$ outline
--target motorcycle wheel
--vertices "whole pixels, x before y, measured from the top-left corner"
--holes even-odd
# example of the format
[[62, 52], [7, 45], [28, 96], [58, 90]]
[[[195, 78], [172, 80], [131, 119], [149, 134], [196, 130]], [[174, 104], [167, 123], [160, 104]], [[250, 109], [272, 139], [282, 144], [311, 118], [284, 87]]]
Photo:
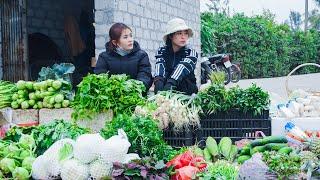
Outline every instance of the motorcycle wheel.
[[232, 65], [230, 68], [230, 70], [231, 82], [236, 83], [240, 80], [241, 76], [241, 72], [239, 67], [237, 65], [233, 64]]

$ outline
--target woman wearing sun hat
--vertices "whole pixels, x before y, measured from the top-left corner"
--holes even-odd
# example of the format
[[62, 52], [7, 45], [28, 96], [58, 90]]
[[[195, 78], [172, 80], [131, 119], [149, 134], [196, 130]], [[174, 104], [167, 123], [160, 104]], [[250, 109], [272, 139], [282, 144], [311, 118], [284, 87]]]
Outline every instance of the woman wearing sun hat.
[[198, 91], [196, 84], [196, 80], [194, 72], [198, 57], [198, 53], [187, 45], [188, 39], [193, 36], [193, 32], [191, 28], [187, 26], [184, 20], [179, 18], [174, 18], [167, 23], [166, 31], [163, 37], [164, 43], [165, 41], [165, 46], [159, 48], [156, 55], [155, 76], [154, 80], [155, 90], [155, 94], [159, 91], [174, 90], [178, 91], [183, 92], [189, 95]]

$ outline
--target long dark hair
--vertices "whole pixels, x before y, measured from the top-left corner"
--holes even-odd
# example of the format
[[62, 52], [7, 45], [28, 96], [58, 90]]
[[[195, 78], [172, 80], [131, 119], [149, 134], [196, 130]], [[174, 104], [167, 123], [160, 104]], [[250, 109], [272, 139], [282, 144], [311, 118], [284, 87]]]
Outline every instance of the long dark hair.
[[109, 31], [109, 37], [110, 39], [108, 43], [108, 49], [111, 51], [115, 51], [116, 47], [117, 48], [112, 42], [113, 40], [118, 41], [119, 41], [119, 40], [121, 36], [122, 31], [126, 29], [130, 29], [128, 30], [132, 31], [130, 27], [123, 23], [116, 23], [112, 25]]

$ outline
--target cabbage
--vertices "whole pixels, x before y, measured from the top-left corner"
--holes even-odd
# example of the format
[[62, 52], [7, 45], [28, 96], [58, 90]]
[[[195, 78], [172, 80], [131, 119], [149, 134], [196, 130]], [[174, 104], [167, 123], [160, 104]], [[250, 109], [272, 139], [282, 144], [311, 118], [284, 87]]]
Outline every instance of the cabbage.
[[28, 101], [23, 101], [21, 104], [21, 108], [24, 109], [28, 109], [29, 107]]
[[49, 87], [48, 90], [50, 92], [55, 92], [55, 89], [53, 87]]
[[61, 108], [61, 103], [56, 103], [55, 105], [54, 103], [54, 108], [58, 109]]
[[54, 99], [56, 103], [60, 103], [63, 102], [64, 98], [65, 97], [61, 94], [57, 94], [54, 98]]
[[30, 175], [29, 174], [28, 170], [24, 169], [26, 168], [21, 167], [17, 167], [12, 173], [13, 178], [16, 180], [28, 180]]
[[25, 88], [26, 82], [22, 80], [19, 80], [16, 84], [16, 85], [19, 90], [23, 90]]
[[49, 100], [49, 104], [52, 105], [56, 104], [55, 103], [55, 98], [53, 97], [52, 96]]
[[28, 90], [32, 90], [33, 88], [33, 82], [29, 81], [25, 83], [25, 86]]
[[15, 92], [12, 96], [12, 100], [17, 100], [19, 97], [20, 96], [16, 93]]
[[29, 99], [32, 100], [36, 100], [37, 98], [36, 94], [33, 92], [29, 94]]
[[29, 171], [33, 170], [32, 169], [32, 165], [35, 160], [35, 158], [31, 156], [27, 157], [22, 161], [22, 167], [28, 170]]
[[30, 151], [28, 150], [24, 150], [20, 153], [19, 157], [22, 159], [26, 159], [24, 158], [28, 157], [32, 155]]
[[39, 109], [43, 108], [43, 104], [40, 100], [38, 103], [37, 101], [37, 105]]
[[99, 155], [99, 148], [96, 148], [104, 144], [104, 138], [99, 134], [85, 134], [80, 136], [79, 136], [76, 141], [74, 148], [74, 157], [78, 159], [80, 162], [85, 163], [89, 163], [97, 159]]
[[61, 171], [61, 178], [64, 180], [87, 180], [89, 177], [89, 169], [87, 165], [80, 163], [78, 160], [74, 159], [70, 159], [72, 160], [68, 160], [63, 163]]
[[36, 102], [34, 102], [36, 101], [32, 99], [28, 101], [28, 103], [30, 106], [34, 106]]
[[3, 176], [2, 171], [0, 171], [0, 179], [4, 177], [4, 174]]
[[113, 164], [110, 162], [107, 163], [100, 159], [99, 159], [90, 164], [90, 165], [89, 169], [91, 178], [96, 179], [102, 179], [106, 177], [110, 176], [113, 168]]
[[47, 81], [46, 79], [47, 86], [50, 87], [51, 87], [54, 80], [50, 79], [48, 79]]
[[22, 134], [22, 135], [19, 140], [19, 145], [24, 148], [27, 149], [31, 149], [29, 148], [34, 149], [32, 148], [36, 147], [35, 141], [32, 135], [30, 135]]
[[62, 104], [62, 108], [63, 107], [65, 108], [69, 106], [70, 102], [69, 100], [63, 100]]
[[52, 87], [57, 90], [61, 88], [62, 84], [62, 82], [58, 80], [56, 80], [52, 82]]
[[10, 153], [11, 154], [14, 156], [19, 156], [20, 152], [20, 148], [14, 144], [10, 144], [7, 149], [9, 153], [8, 154]]
[[15, 109], [19, 108], [19, 105], [17, 101], [13, 101], [12, 103], [11, 101], [11, 107]]
[[3, 172], [5, 174], [9, 174], [7, 173], [13, 172], [16, 166], [15, 161], [13, 159], [7, 158], [3, 158], [0, 162], [0, 168]]

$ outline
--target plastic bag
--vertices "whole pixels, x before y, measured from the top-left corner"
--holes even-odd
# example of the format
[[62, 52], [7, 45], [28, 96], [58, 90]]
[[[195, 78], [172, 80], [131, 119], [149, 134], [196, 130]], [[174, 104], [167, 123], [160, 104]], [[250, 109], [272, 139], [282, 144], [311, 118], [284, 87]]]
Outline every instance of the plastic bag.
[[65, 161], [62, 166], [61, 175], [61, 179], [64, 180], [87, 180], [89, 177], [89, 167], [86, 165], [75, 159], [71, 159], [66, 161]]
[[118, 131], [118, 135], [113, 136], [105, 141], [101, 146], [100, 151], [101, 157], [104, 161], [109, 162], [122, 162], [124, 161], [130, 146], [131, 146], [130, 141], [129, 143], [126, 133], [122, 130], [124, 129], [119, 129]]
[[74, 148], [74, 157], [78, 159], [80, 162], [85, 163], [89, 163], [99, 158], [99, 149], [98, 147], [102, 145], [104, 143], [105, 139], [99, 134], [83, 134], [77, 138]]

